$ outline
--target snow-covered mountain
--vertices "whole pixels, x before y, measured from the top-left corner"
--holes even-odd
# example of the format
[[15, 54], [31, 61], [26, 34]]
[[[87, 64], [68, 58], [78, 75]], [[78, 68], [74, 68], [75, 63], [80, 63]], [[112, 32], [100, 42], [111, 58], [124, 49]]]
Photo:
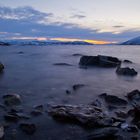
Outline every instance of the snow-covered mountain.
[[0, 41], [0, 46], [4, 46], [8, 45], [6, 46], [11, 45], [31, 45], [38, 46], [53, 45], [94, 45], [92, 44], [87, 42], [81, 41], [75, 41], [71, 42], [71, 41], [66, 42], [58, 41], [44, 41], [30, 40], [6, 40], [4, 41]]
[[122, 43], [121, 45], [140, 45], [140, 36], [135, 38]]

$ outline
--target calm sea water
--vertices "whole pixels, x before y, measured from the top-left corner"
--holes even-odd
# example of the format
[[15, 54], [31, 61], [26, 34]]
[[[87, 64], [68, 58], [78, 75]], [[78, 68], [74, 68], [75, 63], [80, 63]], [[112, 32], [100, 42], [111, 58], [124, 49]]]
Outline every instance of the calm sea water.
[[[140, 75], [135, 77], [131, 77], [117, 76], [114, 68], [109, 69], [105, 68], [97, 68], [83, 69], [79, 68], [78, 63], [81, 56], [73, 56], [73, 54], [79, 53], [85, 55], [108, 55], [117, 57], [123, 60], [126, 59], [130, 60], [135, 63], [127, 65], [136, 69], [140, 74], [140, 46], [118, 46], [112, 45], [106, 46], [102, 45], [84, 46], [71, 46], [67, 45], [57, 46], [51, 45], [53, 46], [18, 46], [0, 47], [0, 61], [5, 64], [5, 68], [4, 73], [0, 75], [0, 97], [5, 94], [10, 93], [17, 93], [21, 95], [23, 100], [22, 104], [23, 108], [27, 111], [31, 109], [35, 105], [43, 104], [46, 107], [48, 103], [59, 104], [87, 104], [93, 101], [97, 95], [105, 92], [109, 94], [117, 95], [123, 97], [130, 91], [136, 89], [140, 89]], [[59, 139], [63, 140], [70, 139], [85, 139], [84, 136], [87, 132], [81, 128], [73, 125], [61, 124], [52, 120], [47, 114], [47, 113], [37, 118], [30, 120], [38, 124], [38, 130], [34, 136], [28, 137], [25, 136], [21, 138], [23, 132], [18, 132], [17, 137], [21, 139], [39, 140], [52, 140]], [[69, 96], [65, 92], [67, 89], [72, 91], [72, 84], [85, 84], [86, 86], [82, 88], [75, 92], [72, 92]], [[74, 66], [60, 66], [52, 65], [55, 63], [68, 63]], [[8, 131], [9, 136], [5, 138], [10, 140], [10, 128]], [[23, 54], [18, 53], [23, 51]], [[1, 103], [3, 101], [0, 99]]]

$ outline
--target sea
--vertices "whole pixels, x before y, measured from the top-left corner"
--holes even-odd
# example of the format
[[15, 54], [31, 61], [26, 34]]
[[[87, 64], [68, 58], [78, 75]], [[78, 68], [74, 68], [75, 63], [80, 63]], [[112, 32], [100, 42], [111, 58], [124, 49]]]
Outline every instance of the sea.
[[[71, 124], [63, 124], [52, 119], [47, 113], [47, 108], [48, 104], [64, 104], [77, 105], [82, 104], [86, 105], [94, 101], [97, 96], [103, 93], [120, 96], [120, 97], [124, 98], [128, 92], [136, 89], [140, 89], [140, 46], [108, 45], [49, 45], [45, 46], [0, 46], [0, 62], [4, 63], [5, 69], [0, 75], [0, 102], [3, 103], [2, 96], [8, 94], [15, 93], [21, 95], [22, 99], [22, 105], [18, 108], [22, 108], [24, 112], [29, 113], [35, 105], [43, 105], [45, 109], [44, 114], [38, 117], [33, 117], [27, 122], [32, 122], [37, 124], [37, 130], [35, 134], [31, 136], [25, 135], [19, 130], [16, 134], [16, 139], [19, 140], [74, 140], [85, 140], [90, 132], [90, 130], [86, 130], [77, 125]], [[118, 76], [116, 73], [116, 68], [97, 68], [99, 67], [82, 68], [79, 66], [79, 62], [81, 55], [104, 55], [116, 57], [122, 60], [129, 60], [133, 62], [132, 64], [127, 64], [123, 63], [121, 67], [127, 67], [134, 68], [138, 73], [138, 75], [134, 77], [124, 76]], [[7, 140], [11, 140], [12, 130], [18, 130], [18, 125], [13, 125], [5, 131], [7, 134], [5, 138]], [[71, 87], [76, 84], [81, 84], [86, 85], [75, 91]], [[57, 63], [67, 63], [71, 65], [54, 65]], [[70, 90], [70, 94], [66, 94], [66, 90]], [[0, 118], [1, 122], [3, 116], [1, 112]]]

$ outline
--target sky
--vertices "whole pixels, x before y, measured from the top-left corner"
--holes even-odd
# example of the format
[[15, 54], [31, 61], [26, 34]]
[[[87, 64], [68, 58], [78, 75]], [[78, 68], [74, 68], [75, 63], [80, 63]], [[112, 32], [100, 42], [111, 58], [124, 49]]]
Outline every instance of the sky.
[[122, 42], [130, 39], [136, 37], [140, 36], [140, 0], [21, 0], [0, 0], [0, 39], [29, 39], [50, 40], [73, 41], [85, 41], [93, 43], [101, 44], [115, 42]]

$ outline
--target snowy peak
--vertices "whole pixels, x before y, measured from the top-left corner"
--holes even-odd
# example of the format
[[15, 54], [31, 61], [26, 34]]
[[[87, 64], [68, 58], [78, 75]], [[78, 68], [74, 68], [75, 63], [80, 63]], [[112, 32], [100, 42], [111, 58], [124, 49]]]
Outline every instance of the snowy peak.
[[135, 38], [122, 43], [122, 45], [140, 45], [140, 36]]

